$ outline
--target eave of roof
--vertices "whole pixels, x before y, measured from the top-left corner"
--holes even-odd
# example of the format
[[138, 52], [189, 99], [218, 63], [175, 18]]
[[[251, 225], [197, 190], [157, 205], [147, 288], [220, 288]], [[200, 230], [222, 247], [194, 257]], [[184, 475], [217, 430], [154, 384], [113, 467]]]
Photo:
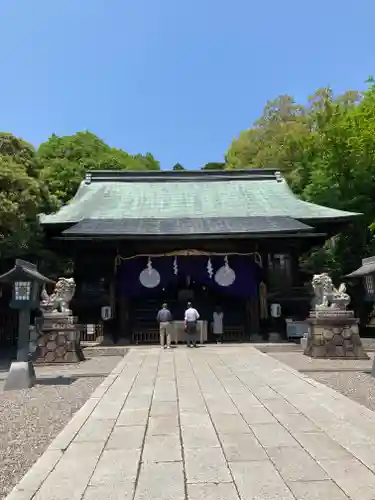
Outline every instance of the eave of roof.
[[312, 232], [313, 228], [289, 217], [256, 217], [209, 218], [153, 219], [88, 219], [80, 222], [63, 232], [62, 236], [121, 236], [125, 237], [134, 236], [160, 236], [164, 235], [175, 236], [195, 236], [213, 234], [217, 235], [240, 234], [284, 233], [299, 232]]

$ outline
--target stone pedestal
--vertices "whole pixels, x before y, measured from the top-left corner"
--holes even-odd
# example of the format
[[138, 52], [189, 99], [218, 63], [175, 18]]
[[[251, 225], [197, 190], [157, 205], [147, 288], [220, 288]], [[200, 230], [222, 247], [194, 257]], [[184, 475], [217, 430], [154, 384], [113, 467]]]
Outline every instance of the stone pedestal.
[[310, 326], [310, 331], [307, 340], [307, 344], [303, 354], [315, 358], [323, 358], [332, 359], [336, 358], [347, 359], [370, 359], [365, 352], [359, 335], [358, 324], [359, 320], [348, 314], [336, 314], [332, 313], [313, 315], [307, 320]]
[[9, 390], [15, 390], [26, 389], [30, 388], [34, 386], [36, 382], [35, 370], [31, 361], [26, 362], [22, 361], [12, 361], [9, 372], [6, 380], [4, 386], [4, 391]]
[[73, 317], [65, 313], [52, 312], [44, 314], [44, 320], [37, 340], [36, 359], [36, 364], [49, 363], [69, 363], [80, 362], [85, 359], [83, 352], [80, 345], [80, 333], [84, 326], [78, 325], [73, 323]]

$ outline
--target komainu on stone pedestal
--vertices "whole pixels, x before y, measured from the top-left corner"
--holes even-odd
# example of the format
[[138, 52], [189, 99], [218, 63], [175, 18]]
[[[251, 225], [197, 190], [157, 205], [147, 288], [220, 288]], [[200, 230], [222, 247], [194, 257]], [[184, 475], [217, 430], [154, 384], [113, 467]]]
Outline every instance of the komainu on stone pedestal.
[[73, 278], [59, 278], [54, 291], [51, 295], [48, 295], [45, 288], [42, 293], [41, 309], [43, 314], [43, 320], [39, 328], [36, 352], [36, 363], [64, 363], [79, 362], [85, 360], [80, 344], [80, 336], [83, 326], [75, 324], [73, 320], [72, 312], [68, 306], [75, 293], [75, 283]]
[[346, 292], [345, 284], [340, 285], [339, 289], [335, 288], [330, 277], [325, 273], [318, 275], [314, 275], [312, 282], [314, 293], [313, 308], [308, 319], [310, 330], [307, 339], [307, 344], [303, 354], [316, 358], [322, 358], [369, 359], [364, 350], [359, 334], [358, 324], [359, 320], [355, 318], [353, 312], [346, 309], [350, 302], [350, 297]]

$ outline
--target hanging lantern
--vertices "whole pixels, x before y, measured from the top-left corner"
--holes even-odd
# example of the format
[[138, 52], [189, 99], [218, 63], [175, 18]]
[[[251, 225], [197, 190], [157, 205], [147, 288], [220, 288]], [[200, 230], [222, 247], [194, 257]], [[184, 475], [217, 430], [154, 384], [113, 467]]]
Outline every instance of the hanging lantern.
[[213, 274], [213, 268], [210, 256], [208, 259], [207, 266], [207, 271], [210, 278], [212, 278]]
[[224, 256], [224, 264], [223, 266], [219, 268], [215, 275], [215, 280], [219, 285], [224, 287], [232, 285], [236, 278], [235, 271], [231, 268], [230, 268], [228, 260], [228, 256]]
[[175, 255], [173, 263], [173, 271], [175, 275], [178, 275], [178, 265], [177, 258]]

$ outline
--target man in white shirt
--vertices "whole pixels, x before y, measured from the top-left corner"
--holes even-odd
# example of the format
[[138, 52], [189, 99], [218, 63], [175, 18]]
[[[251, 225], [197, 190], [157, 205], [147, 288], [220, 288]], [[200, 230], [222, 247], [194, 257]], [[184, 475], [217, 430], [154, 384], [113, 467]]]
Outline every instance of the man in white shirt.
[[191, 302], [189, 302], [186, 309], [184, 317], [185, 326], [185, 330], [188, 336], [187, 341], [187, 347], [196, 347], [198, 334], [197, 327], [197, 322], [200, 316], [197, 310], [193, 307]]

